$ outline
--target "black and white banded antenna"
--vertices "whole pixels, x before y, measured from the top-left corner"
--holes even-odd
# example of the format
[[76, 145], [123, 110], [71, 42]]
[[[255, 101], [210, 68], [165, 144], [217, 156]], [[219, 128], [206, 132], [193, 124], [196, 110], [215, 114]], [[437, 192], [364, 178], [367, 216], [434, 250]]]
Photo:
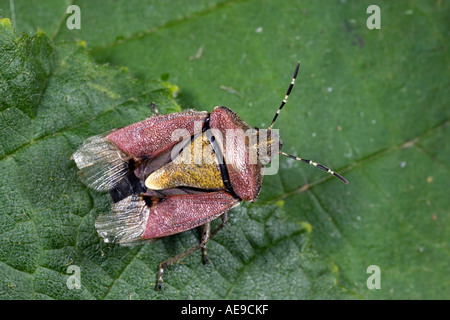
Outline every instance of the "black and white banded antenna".
[[[299, 157], [294, 156], [280, 151], [279, 154], [290, 158], [300, 162], [306, 163], [322, 170], [334, 176], [343, 182], [348, 184], [348, 180], [339, 174], [320, 164], [310, 160]], [[267, 130], [271, 130], [279, 114], [285, 105], [292, 90], [295, 83], [296, 77], [297, 77], [300, 65], [300, 62], [298, 62], [292, 79], [288, 89], [284, 98], [273, 119], [271, 124]]]
[[280, 151], [279, 154], [282, 155], [286, 156], [297, 161], [298, 161], [312, 165], [334, 176], [343, 182], [347, 184], [348, 184], [348, 180], [339, 174], [320, 164], [307, 159], [302, 158], [291, 155]]
[[292, 90], [295, 83], [296, 77], [297, 77], [300, 65], [300, 61], [298, 61], [294, 74], [288, 89], [283, 100], [276, 113], [273, 119], [271, 124], [268, 128], [268, 130], [271, 130], [279, 114], [285, 105], [290, 94]]

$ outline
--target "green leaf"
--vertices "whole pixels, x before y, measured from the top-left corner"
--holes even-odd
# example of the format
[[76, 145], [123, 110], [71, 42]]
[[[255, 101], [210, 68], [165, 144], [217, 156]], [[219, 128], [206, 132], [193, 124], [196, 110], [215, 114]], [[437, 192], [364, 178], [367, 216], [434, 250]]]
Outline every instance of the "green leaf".
[[[32, 80], [25, 84], [9, 81], [11, 67], [3, 69], [1, 86], [10, 93], [3, 112], [2, 141], [6, 141], [0, 163], [3, 172], [2, 187], [1, 261], [4, 281], [3, 298], [51, 298], [60, 299], [85, 298], [108, 299], [147, 298], [244, 298], [313, 298], [345, 296], [345, 291], [336, 287], [336, 275], [332, 265], [323, 261], [308, 246], [310, 225], [299, 222], [290, 223], [282, 216], [283, 204], [244, 206], [231, 214], [231, 226], [225, 235], [217, 237], [209, 247], [212, 266], [202, 267], [197, 255], [168, 270], [163, 294], [155, 293], [156, 268], [159, 262], [195, 244], [199, 237], [194, 230], [153, 244], [128, 249], [106, 244], [97, 236], [93, 223], [97, 215], [109, 209], [109, 195], [90, 191], [78, 181], [74, 164], [69, 158], [85, 137], [139, 120], [149, 114], [148, 101], [154, 101], [166, 112], [175, 111], [177, 106], [171, 99], [175, 86], [160, 82], [141, 82], [130, 77], [124, 69], [97, 65], [89, 57], [83, 42], [63, 44], [53, 47], [43, 33], [17, 38], [8, 19], [2, 21], [2, 44], [12, 52], [1, 61], [2, 66], [8, 66], [17, 61], [26, 66], [33, 62], [33, 68], [25, 69], [31, 79], [41, 79], [46, 85], [42, 88]], [[82, 290], [69, 289], [66, 284], [70, 264], [80, 267], [82, 278]], [[33, 94], [41, 95], [33, 118], [20, 111], [19, 106]], [[301, 284], [286, 296], [285, 290], [295, 280]], [[42, 60], [53, 67], [50, 71], [35, 67], [43, 65]], [[35, 43], [46, 50], [34, 49]]]
[[[176, 1], [164, 2], [116, 1], [114, 6], [98, 1], [77, 1], [82, 18], [80, 31], [66, 29], [66, 2], [46, 0], [38, 3], [16, 2], [13, 11], [8, 0], [0, 2], [3, 15], [12, 18], [17, 29], [30, 35], [17, 38], [3, 20], [0, 57], [5, 61], [4, 48], [19, 59], [10, 74], [1, 62], [0, 173], [0, 294], [6, 298], [136, 298], [261, 298], [295, 299], [299, 298], [444, 299], [450, 294], [448, 275], [450, 234], [448, 188], [450, 73], [448, 49], [448, 1], [381, 1], [381, 30], [369, 30], [366, 26], [368, 1], [326, 1], [306, 3], [295, 1]], [[295, 87], [275, 126], [280, 129], [284, 151], [323, 163], [351, 180], [347, 187], [321, 171], [281, 158], [279, 174], [265, 178], [259, 201], [233, 210], [230, 224], [208, 244], [212, 265], [202, 266], [199, 252], [165, 271], [165, 292], [153, 292], [156, 264], [198, 242], [198, 233], [192, 230], [143, 247], [125, 248], [102, 244], [94, 229], [95, 216], [109, 209], [109, 196], [88, 191], [76, 178], [76, 168], [68, 158], [86, 137], [143, 119], [149, 114], [147, 102], [162, 100], [174, 110], [169, 87], [153, 80], [159, 77], [181, 88], [177, 100], [182, 107], [210, 111], [216, 104], [230, 107], [252, 126], [267, 127], [283, 97], [297, 60], [302, 63]], [[80, 265], [82, 290], [67, 290], [68, 265]], [[369, 265], [379, 265], [381, 272], [381, 289], [369, 290], [366, 284]], [[54, 48], [42, 33], [32, 36], [39, 27], [58, 44]], [[166, 89], [165, 95], [154, 97], [155, 88]], [[126, 66], [137, 80], [121, 67]], [[95, 64], [107, 63], [116, 67]]]

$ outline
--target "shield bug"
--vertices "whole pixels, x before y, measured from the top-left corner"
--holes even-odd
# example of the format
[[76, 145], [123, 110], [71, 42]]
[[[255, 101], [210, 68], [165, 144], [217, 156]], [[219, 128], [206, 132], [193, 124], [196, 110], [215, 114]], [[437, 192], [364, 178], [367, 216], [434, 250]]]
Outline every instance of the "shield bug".
[[[293, 87], [298, 73], [300, 63], [298, 63], [286, 94], [268, 129], [252, 128], [230, 109], [222, 106], [215, 107], [211, 113], [192, 110], [161, 116], [154, 105], [156, 115], [123, 128], [89, 138], [82, 145], [72, 156], [80, 170], [80, 178], [88, 186], [98, 191], [109, 191], [113, 202], [110, 213], [99, 215], [95, 224], [98, 232], [105, 242], [124, 244], [137, 244], [146, 241], [152, 241], [197, 227], [202, 226], [201, 241], [195, 246], [159, 264], [157, 288], [161, 289], [164, 269], [197, 250], [202, 249], [204, 262], [208, 263], [206, 243], [225, 226], [228, 219], [227, 212], [244, 201], [252, 202], [256, 200], [261, 189], [265, 166], [280, 154], [314, 166], [333, 175], [342, 181], [348, 183], [342, 176], [322, 165], [312, 161], [290, 155], [280, 151], [282, 144], [278, 132], [273, 126]], [[220, 217], [222, 222], [215, 230], [211, 230], [210, 222]]]

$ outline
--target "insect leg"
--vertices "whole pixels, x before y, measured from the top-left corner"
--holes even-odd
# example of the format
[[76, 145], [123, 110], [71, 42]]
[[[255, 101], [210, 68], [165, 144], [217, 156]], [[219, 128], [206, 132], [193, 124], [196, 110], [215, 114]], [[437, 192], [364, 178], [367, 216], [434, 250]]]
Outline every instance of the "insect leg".
[[210, 236], [206, 237], [208, 238], [203, 239], [200, 243], [195, 246], [190, 248], [183, 252], [171, 258], [166, 260], [159, 264], [158, 280], [156, 289], [161, 291], [162, 286], [164, 269], [168, 267], [182, 259], [187, 256], [188, 256], [197, 250], [204, 247], [207, 242], [210, 238]]
[[228, 212], [224, 212], [224, 213], [221, 217], [222, 221], [221, 225], [218, 227], [211, 233], [210, 238], [211, 238], [217, 234], [220, 230], [224, 228], [228, 221]]
[[[213, 232], [210, 232], [210, 223], [204, 224], [202, 234], [202, 239], [200, 243], [195, 246], [190, 248], [183, 252], [171, 258], [166, 260], [159, 264], [158, 280], [156, 288], [157, 290], [161, 290], [162, 288], [164, 269], [168, 267], [194, 252], [202, 247], [204, 254], [206, 254], [206, 249], [203, 249], [208, 241], [222, 229], [227, 224], [228, 220], [227, 211], [221, 217], [222, 221], [221, 225], [216, 228]], [[206, 259], [208, 259], [206, 263], [210, 262], [206, 255]]]
[[210, 237], [210, 223], [207, 223], [202, 226], [202, 232], [201, 243], [204, 243], [204, 246], [202, 247], [203, 263], [205, 264], [209, 264], [210, 261], [209, 260], [206, 248], [206, 243], [209, 241]]
[[182, 259], [187, 256], [191, 254], [195, 251], [203, 247], [204, 244], [202, 242], [197, 245], [193, 247], [192, 247], [185, 251], [171, 258], [166, 260], [159, 264], [158, 280], [156, 289], [161, 291], [162, 286], [164, 269], [168, 267]]
[[202, 248], [203, 257], [203, 261], [205, 264], [209, 264], [209, 260], [206, 249], [206, 243], [222, 229], [224, 228], [228, 221], [228, 216], [226, 211], [221, 217], [222, 221], [221, 225], [218, 227], [211, 233], [210, 228], [210, 223], [203, 225], [202, 234], [202, 243], [204, 243], [204, 245]]

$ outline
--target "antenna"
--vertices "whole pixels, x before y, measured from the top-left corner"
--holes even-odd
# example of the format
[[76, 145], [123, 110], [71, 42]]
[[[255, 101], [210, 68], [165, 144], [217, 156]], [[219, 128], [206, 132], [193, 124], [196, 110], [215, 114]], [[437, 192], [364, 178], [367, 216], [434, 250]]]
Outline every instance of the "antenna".
[[[281, 151], [278, 154], [286, 156], [297, 161], [309, 164], [314, 166], [334, 176], [343, 182], [348, 184], [348, 180], [347, 180], [339, 174], [320, 164], [315, 162], [288, 154]], [[285, 96], [273, 119], [271, 124], [268, 128], [268, 130], [271, 130], [279, 114], [285, 105], [295, 83], [296, 77], [297, 77], [300, 65], [300, 60], [297, 64], [293, 77]]]
[[329, 173], [339, 179], [343, 182], [347, 184], [348, 184], [348, 180], [347, 180], [343, 177], [337, 173], [322, 165], [317, 163], [310, 160], [305, 159], [298, 157], [296, 157], [280, 151], [279, 154], [282, 155], [286, 156], [297, 161], [303, 162], [314, 166], [320, 169]]
[[295, 82], [296, 78], [298, 74], [300, 64], [300, 60], [297, 64], [292, 80], [286, 93], [285, 97], [282, 101], [282, 102], [275, 115], [270, 126], [269, 126], [268, 130], [271, 130], [279, 114], [286, 103], [289, 96], [291, 92]]

